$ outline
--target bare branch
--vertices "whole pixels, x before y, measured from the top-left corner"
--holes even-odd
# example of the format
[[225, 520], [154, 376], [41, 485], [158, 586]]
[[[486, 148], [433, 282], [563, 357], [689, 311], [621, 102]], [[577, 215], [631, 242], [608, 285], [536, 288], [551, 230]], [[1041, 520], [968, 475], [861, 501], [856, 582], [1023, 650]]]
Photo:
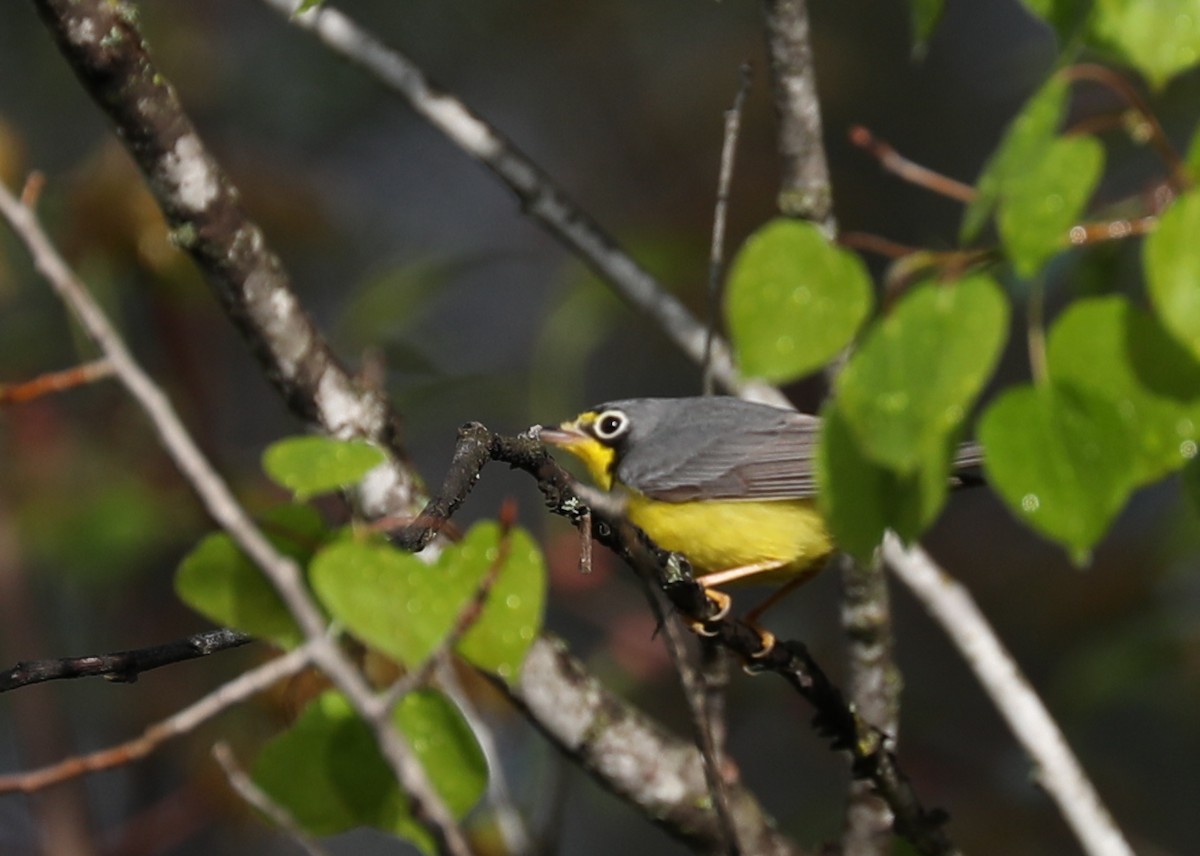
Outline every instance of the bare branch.
[[162, 644], [113, 653], [19, 662], [6, 672], [0, 674], [0, 692], [46, 681], [82, 677], [102, 676], [114, 682], [135, 682], [142, 672], [241, 646], [253, 641], [248, 635], [235, 630], [220, 628]]
[[[839, 560], [843, 586], [842, 625], [846, 632], [849, 665], [846, 682], [847, 693], [860, 717], [896, 742], [899, 738], [901, 673], [895, 663], [891, 613], [886, 576], [878, 559], [868, 565], [844, 556]], [[893, 816], [888, 804], [878, 796], [866, 781], [851, 782], [842, 847], [844, 856], [869, 856], [891, 853]]]
[[751, 75], [751, 66], [747, 62], [741, 66], [740, 83], [732, 107], [725, 112], [723, 143], [721, 153], [710, 251], [708, 293], [708, 315], [707, 332], [702, 360], [704, 394], [712, 394], [715, 380], [711, 367], [713, 348], [717, 332], [720, 286], [724, 265], [724, 251], [727, 213], [742, 112], [745, 99], [750, 87]]
[[1038, 781], [1053, 798], [1088, 856], [1133, 856], [1133, 852], [1081, 768], [1052, 717], [965, 588], [934, 563], [919, 547], [905, 548], [897, 536], [889, 532], [884, 542], [883, 555], [898, 577], [912, 590], [926, 609], [947, 632], [1034, 763]]
[[830, 237], [836, 232], [830, 179], [824, 148], [821, 116], [811, 44], [806, 0], [763, 0], [770, 67], [775, 102], [780, 123], [777, 145], [784, 164], [778, 206], [784, 214], [816, 222]]
[[113, 747], [86, 755], [73, 757], [47, 767], [18, 774], [0, 776], [0, 794], [18, 791], [29, 793], [84, 774], [123, 765], [146, 756], [168, 740], [189, 733], [228, 708], [268, 688], [279, 680], [297, 674], [312, 663], [315, 644], [307, 643], [298, 648], [246, 672], [168, 718], [148, 727], [140, 737]]

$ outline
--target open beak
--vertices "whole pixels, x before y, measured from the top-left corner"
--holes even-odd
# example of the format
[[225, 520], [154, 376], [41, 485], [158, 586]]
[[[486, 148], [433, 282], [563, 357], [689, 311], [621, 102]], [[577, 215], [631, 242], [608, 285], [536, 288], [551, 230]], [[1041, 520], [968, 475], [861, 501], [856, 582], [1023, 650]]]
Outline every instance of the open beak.
[[542, 425], [538, 427], [538, 438], [541, 442], [561, 448], [568, 448], [589, 439], [587, 435], [572, 422], [565, 422], [557, 426]]

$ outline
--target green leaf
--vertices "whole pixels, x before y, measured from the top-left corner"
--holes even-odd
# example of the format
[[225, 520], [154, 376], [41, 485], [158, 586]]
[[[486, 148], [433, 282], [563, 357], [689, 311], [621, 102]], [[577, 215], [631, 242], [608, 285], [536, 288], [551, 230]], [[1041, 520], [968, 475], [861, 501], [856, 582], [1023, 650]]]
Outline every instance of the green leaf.
[[1134, 447], [1118, 408], [1095, 393], [1063, 384], [1012, 387], [996, 399], [983, 415], [979, 427], [979, 439], [987, 450], [986, 467], [988, 480], [1012, 510], [1034, 529], [1065, 546], [1078, 564], [1086, 561], [1089, 552], [1124, 505], [1134, 484]]
[[1193, 182], [1200, 182], [1200, 130], [1194, 130], [1184, 159], [1187, 172]]
[[862, 561], [867, 561], [887, 530], [891, 529], [906, 541], [915, 540], [933, 522], [944, 503], [948, 488], [949, 452], [939, 449], [913, 474], [902, 476], [868, 459], [836, 405], [832, 400], [822, 410], [822, 431], [817, 457], [820, 508], [839, 546]]
[[977, 182], [977, 196], [965, 211], [959, 239], [966, 244], [975, 239], [1002, 195], [1005, 184], [1037, 163], [1057, 133], [1066, 105], [1067, 83], [1055, 76], [1049, 80], [1027, 103], [1010, 124], [1001, 143], [986, 165]]
[[948, 437], [956, 433], [968, 410], [992, 372], [1008, 331], [1008, 303], [998, 285], [988, 276], [974, 275], [953, 284], [926, 283], [913, 289], [886, 318], [871, 329], [839, 377], [836, 396], [844, 418], [866, 456], [901, 475], [910, 474], [944, 448]]
[[1181, 478], [1184, 492], [1191, 502], [1194, 511], [1200, 515], [1200, 457], [1194, 455], [1183, 468], [1181, 472]]
[[384, 456], [382, 451], [368, 442], [360, 440], [345, 441], [322, 436], [302, 436], [282, 439], [268, 447], [263, 457], [263, 470], [278, 484], [292, 491], [297, 499], [302, 500], [355, 483], [374, 467], [383, 462]]
[[1022, 4], [1034, 15], [1049, 25], [1056, 33], [1060, 46], [1069, 43], [1080, 29], [1092, 8], [1092, 0], [1021, 0]]
[[[312, 835], [325, 836], [364, 826], [379, 828], [411, 840], [427, 853], [433, 853], [433, 842], [423, 827], [413, 818], [405, 796], [380, 752], [372, 732], [354, 713], [343, 696], [330, 690], [311, 702], [291, 729], [271, 740], [258, 755], [252, 773], [254, 781]], [[483, 794], [487, 776], [486, 761], [470, 729], [452, 703], [436, 691], [424, 690], [405, 695], [392, 715], [397, 728], [404, 734], [435, 789], [455, 816], [461, 819]]]
[[[252, 635], [267, 639], [287, 649], [302, 642], [302, 634], [274, 588], [258, 568], [224, 532], [207, 535], [180, 563], [175, 579], [176, 593], [185, 603], [218, 624], [238, 628]], [[319, 515], [308, 506], [286, 505], [274, 509], [263, 517], [262, 526], [268, 538], [277, 549], [303, 565], [327, 534]]]
[[1110, 48], [1140, 71], [1155, 89], [1159, 89], [1171, 78], [1200, 61], [1200, 0], [1096, 0], [1091, 22], [1091, 39], [1101, 46]]
[[796, 379], [821, 367], [847, 346], [872, 309], [873, 295], [869, 273], [856, 254], [831, 244], [812, 223], [789, 219], [777, 219], [762, 227], [747, 240], [732, 263], [725, 295], [726, 320], [736, 355], [743, 373], [778, 382]]
[[[313, 558], [310, 577], [317, 595], [334, 616], [343, 622], [355, 635], [411, 668], [423, 662], [450, 632], [498, 555], [501, 531], [493, 521], [475, 525], [459, 543], [446, 548], [433, 566], [384, 544], [344, 541], [332, 545]], [[528, 648], [540, 628], [545, 592], [545, 567], [534, 539], [521, 529], [511, 530], [509, 552], [481, 613], [460, 641], [458, 651], [472, 662], [509, 680], [514, 678]]]
[[1143, 257], [1147, 287], [1158, 316], [1169, 331], [1196, 356], [1200, 358], [1200, 240], [1200, 190], [1193, 190], [1177, 198], [1161, 217], [1157, 228], [1144, 242]]
[[1049, 377], [1056, 382], [1087, 390], [1112, 402], [1124, 421], [1136, 451], [1135, 481], [1145, 484], [1179, 468], [1194, 455], [1200, 435], [1200, 364], [1166, 332], [1156, 319], [1136, 308], [1122, 295], [1076, 301], [1057, 320], [1048, 336], [1047, 357]]
[[913, 30], [913, 39], [915, 52], [920, 55], [924, 53], [925, 48], [942, 16], [944, 11], [945, 0], [911, 0], [911, 14]]
[[1001, 197], [997, 218], [999, 233], [1019, 275], [1029, 277], [1035, 274], [1048, 259], [1066, 246], [1068, 230], [1077, 222], [1102, 173], [1105, 153], [1099, 141], [1087, 136], [1053, 139], [1043, 148], [1038, 157], [1021, 170], [1005, 176], [1001, 182]]

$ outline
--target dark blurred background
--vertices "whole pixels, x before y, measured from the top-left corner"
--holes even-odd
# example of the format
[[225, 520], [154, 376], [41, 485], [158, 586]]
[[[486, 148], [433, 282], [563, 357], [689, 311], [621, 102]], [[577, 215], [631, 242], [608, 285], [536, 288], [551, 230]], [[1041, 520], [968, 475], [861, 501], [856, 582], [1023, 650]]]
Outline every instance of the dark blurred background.
[[[560, 419], [604, 398], [698, 392], [698, 371], [519, 211], [510, 193], [377, 85], [257, 2], [162, 0], [138, 6], [155, 56], [289, 269], [302, 297], [349, 366], [381, 358], [415, 463], [430, 482], [441, 479], [460, 423], [476, 419], [502, 431]], [[772, 215], [779, 173], [758, 3], [697, 0], [558, 2], [551, 0], [376, 0], [343, 6], [507, 134], [678, 296], [701, 315], [722, 123], [744, 60], [754, 64], [730, 212], [730, 250]], [[928, 545], [970, 587], [1058, 719], [1100, 791], [1141, 854], [1195, 853], [1196, 758], [1200, 758], [1200, 543], [1196, 518], [1170, 483], [1141, 492], [1084, 569], [1016, 524], [985, 489], [956, 496]], [[33, 168], [48, 176], [40, 211], [54, 235], [247, 504], [260, 511], [283, 497], [259, 471], [265, 444], [305, 429], [284, 407], [186, 259], [173, 250], [132, 166], [26, 4], [7, 4], [0, 27], [0, 174], [11, 187]], [[209, 524], [127, 397], [111, 382], [0, 411], [0, 668], [23, 659], [120, 650], [172, 639], [208, 626], [174, 599], [173, 567]], [[897, 181], [846, 141], [847, 128], [862, 123], [920, 163], [972, 182], [1012, 114], [1055, 62], [1053, 38], [1013, 0], [952, 1], [922, 60], [913, 58], [907, 3], [817, 0], [809, 5], [839, 226], [938, 249], [955, 245], [959, 206]], [[235, 854], [295, 852], [232, 798], [207, 746], [225, 735], [245, 762], [286, 717], [286, 692], [242, 708], [142, 762], [28, 798], [0, 796], [0, 853]], [[1061, 854], [1078, 849], [1012, 738], [956, 654], [905, 591], [895, 590], [898, 657], [905, 676], [901, 758], [924, 799], [951, 812], [951, 834], [967, 853]], [[524, 523], [543, 537], [553, 570], [547, 623], [616, 690], [686, 734], [688, 719], [641, 593], [629, 574], [602, 558], [595, 575], [577, 576], [575, 531], [545, 515], [528, 479], [497, 467], [468, 502], [463, 519], [492, 515], [505, 495], [518, 497]], [[133, 686], [92, 681], [34, 686], [0, 698], [0, 770], [18, 770], [127, 739], [268, 654], [253, 647], [147, 674]], [[789, 833], [810, 846], [839, 835], [848, 765], [809, 729], [810, 710], [780, 682], [735, 675], [729, 703], [730, 746], [747, 779]], [[488, 689], [473, 688], [494, 721], [518, 801], [563, 854], [671, 854], [685, 851], [568, 766]], [[91, 353], [6, 230], [0, 238], [0, 384], [69, 366]], [[826, 574], [768, 620], [778, 635], [802, 638], [835, 677], [843, 671], [836, 574]], [[1057, 263], [1049, 285], [1052, 306], [1105, 282], [1138, 293], [1136, 244], [1072, 254]], [[1114, 139], [1102, 202], [1134, 193], [1156, 174], [1153, 158]], [[1193, 130], [1200, 94], [1193, 74], [1152, 99], [1170, 133], [1182, 147]], [[358, 832], [331, 842], [334, 853], [408, 853], [408, 846]], [[823, 389], [810, 381], [791, 390], [802, 409], [816, 409]], [[1025, 374], [1019, 337], [1003, 369], [1008, 381]], [[1105, 95], [1081, 90], [1081, 110]]]

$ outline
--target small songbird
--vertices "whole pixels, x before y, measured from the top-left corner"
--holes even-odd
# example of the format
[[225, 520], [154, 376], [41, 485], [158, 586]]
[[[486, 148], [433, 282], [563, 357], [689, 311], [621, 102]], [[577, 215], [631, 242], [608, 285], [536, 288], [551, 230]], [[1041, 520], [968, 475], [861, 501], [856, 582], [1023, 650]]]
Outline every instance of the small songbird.
[[[557, 427], [542, 426], [539, 439], [579, 458], [598, 487], [622, 497], [626, 517], [662, 548], [686, 556], [721, 617], [728, 611], [730, 598], [715, 588], [740, 581], [784, 585], [788, 591], [820, 572], [836, 547], [830, 532], [816, 505], [815, 451], [821, 420], [814, 416], [725, 396], [678, 398], [640, 398], [610, 402], [589, 409]], [[968, 467], [981, 462], [981, 448], [974, 444], [962, 444], [955, 455], [955, 467]], [[773, 596], [755, 615], [779, 598]]]

